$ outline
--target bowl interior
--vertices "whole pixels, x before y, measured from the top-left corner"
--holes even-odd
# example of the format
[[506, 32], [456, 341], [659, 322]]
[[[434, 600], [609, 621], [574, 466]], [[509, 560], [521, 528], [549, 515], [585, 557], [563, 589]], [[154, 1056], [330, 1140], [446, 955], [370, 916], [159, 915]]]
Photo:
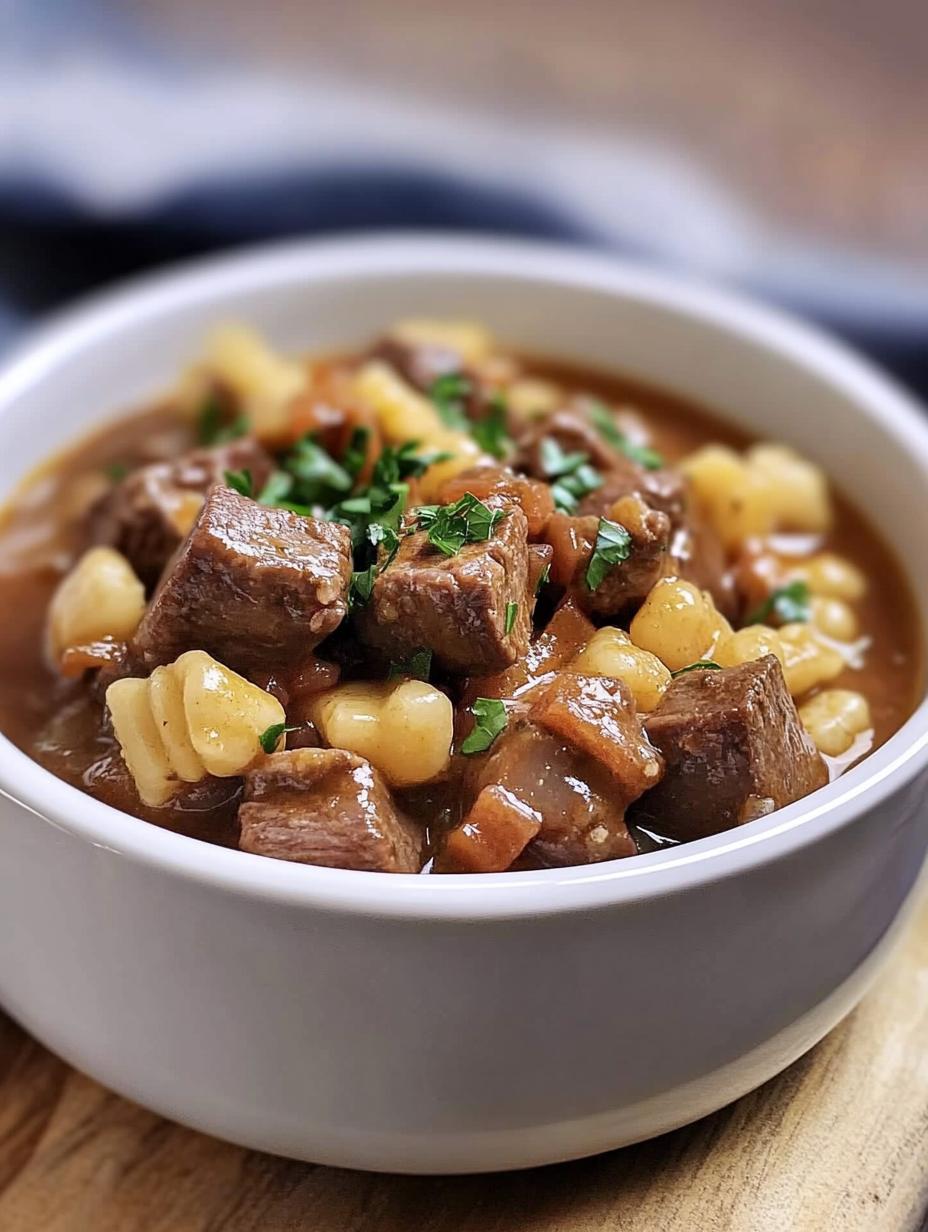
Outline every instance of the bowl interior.
[[[0, 378], [0, 501], [31, 468], [103, 420], [164, 391], [195, 356], [204, 333], [220, 319], [242, 319], [254, 325], [284, 349], [302, 352], [361, 344], [397, 317], [435, 315], [479, 318], [507, 345], [621, 373], [692, 399], [757, 434], [787, 442], [818, 461], [870, 518], [905, 563], [922, 614], [928, 611], [928, 539], [923, 530], [924, 497], [928, 486], [928, 426], [912, 403], [861, 360], [805, 328], [727, 296], [586, 256], [530, 245], [476, 241], [405, 239], [278, 246], [225, 260], [207, 262], [154, 279], [71, 312], [49, 327]], [[695, 845], [730, 842], [725, 835]], [[766, 828], [772, 819], [743, 829]]]

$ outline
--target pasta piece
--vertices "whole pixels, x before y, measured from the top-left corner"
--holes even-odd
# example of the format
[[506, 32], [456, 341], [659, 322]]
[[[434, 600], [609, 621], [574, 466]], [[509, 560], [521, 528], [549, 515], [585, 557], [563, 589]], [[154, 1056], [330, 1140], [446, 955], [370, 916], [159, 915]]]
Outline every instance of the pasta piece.
[[638, 646], [652, 653], [673, 672], [697, 661], [710, 657], [719, 641], [732, 634], [731, 627], [717, 610], [710, 595], [689, 582], [672, 577], [662, 579], [652, 589], [632, 621], [630, 628], [631, 640]]
[[262, 738], [268, 730], [285, 722], [284, 708], [276, 698], [224, 666], [203, 651], [189, 651], [169, 665], [157, 668], [149, 679], [124, 679], [113, 682], [106, 691], [106, 701], [123, 758], [144, 804], [160, 808], [179, 790], [182, 782], [197, 783], [209, 775], [229, 778], [246, 772], [263, 754]]
[[453, 707], [446, 694], [421, 680], [406, 680], [381, 683], [349, 682], [321, 695], [311, 705], [311, 716], [328, 745], [356, 753], [376, 767], [393, 786], [409, 786], [430, 781], [440, 776], [448, 766], [453, 736]]
[[148, 681], [143, 679], [125, 678], [113, 682], [107, 689], [106, 698], [115, 734], [120, 746], [122, 757], [135, 783], [140, 799], [148, 807], [159, 807], [167, 803], [179, 787], [178, 779], [170, 762], [150, 705]]
[[833, 757], [840, 756], [849, 750], [858, 736], [873, 728], [869, 705], [865, 697], [857, 691], [833, 689], [821, 692], [802, 705], [799, 711], [800, 719], [819, 751]]
[[671, 673], [656, 655], [633, 644], [628, 634], [622, 629], [606, 626], [598, 630], [571, 664], [571, 670], [590, 675], [600, 675], [623, 680], [632, 692], [638, 712], [649, 712], [655, 709], [671, 682]]
[[135, 631], [145, 610], [145, 593], [143, 585], [124, 556], [110, 547], [95, 547], [86, 552], [59, 585], [50, 603], [48, 613], [48, 645], [53, 658], [56, 662], [68, 647], [109, 639], [127, 641]]
[[203, 651], [189, 651], [178, 658], [172, 668], [182, 690], [184, 713], [190, 742], [208, 774], [224, 777], [240, 774], [252, 764], [260, 750], [260, 737], [269, 728], [286, 720], [280, 701], [221, 664]]
[[800, 697], [817, 687], [833, 679], [843, 671], [846, 665], [844, 657], [833, 647], [824, 642], [812, 626], [801, 623], [783, 625], [779, 632], [784, 651], [784, 673], [788, 686], [793, 697]]
[[714, 659], [721, 667], [734, 667], [773, 654], [781, 663], [785, 663], [786, 653], [777, 630], [763, 625], [750, 625], [721, 640], [715, 652]]
[[416, 439], [427, 450], [451, 455], [428, 468], [419, 480], [423, 501], [436, 500], [443, 484], [461, 471], [482, 462], [493, 462], [467, 434], [448, 427], [443, 423], [434, 405], [406, 382], [387, 364], [378, 360], [370, 360], [360, 368], [353, 383], [353, 395], [374, 414], [386, 439], [398, 443]]
[[433, 347], [453, 352], [458, 355], [464, 365], [478, 364], [489, 358], [492, 348], [492, 339], [488, 330], [480, 323], [468, 321], [450, 321], [426, 318], [416, 318], [399, 321], [389, 331], [391, 337], [410, 346]]
[[790, 578], [806, 581], [813, 595], [854, 602], [861, 599], [867, 591], [866, 577], [855, 565], [835, 553], [823, 552], [790, 569]]
[[786, 530], [821, 533], [831, 525], [832, 513], [826, 478], [822, 470], [785, 446], [767, 443], [753, 446], [743, 457], [727, 446], [707, 445], [696, 451], [680, 465], [688, 476], [697, 498], [728, 549], [734, 551], [751, 538], [765, 536], [777, 530]]
[[826, 597], [817, 595], [812, 598], [811, 609], [812, 624], [821, 632], [831, 639], [841, 642], [851, 642], [858, 636], [859, 624], [855, 612], [843, 599]]
[[216, 384], [230, 391], [242, 412], [247, 416], [252, 430], [259, 440], [272, 444], [284, 442], [290, 434], [290, 408], [293, 401], [307, 386], [307, 374], [302, 366], [277, 354], [257, 332], [243, 325], [230, 323], [216, 329], [207, 340], [204, 360], [196, 375], [200, 377], [200, 395], [202, 399], [203, 387]]

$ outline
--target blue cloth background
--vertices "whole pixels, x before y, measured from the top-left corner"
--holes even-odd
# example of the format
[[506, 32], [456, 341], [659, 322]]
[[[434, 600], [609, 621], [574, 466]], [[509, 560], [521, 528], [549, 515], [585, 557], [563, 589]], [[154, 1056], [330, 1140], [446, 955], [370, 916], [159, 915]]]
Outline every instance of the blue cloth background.
[[[870, 257], [771, 232], [696, 170], [639, 149], [594, 147], [579, 134], [507, 134], [474, 127], [461, 139], [461, 117], [432, 112], [423, 120], [410, 106], [359, 96], [358, 90], [248, 77], [229, 65], [188, 62], [178, 50], [160, 45], [111, 4], [74, 0], [43, 6], [28, 0], [0, 0], [0, 350], [37, 316], [83, 291], [165, 262], [262, 238], [418, 227], [554, 238], [634, 255], [739, 286], [818, 320], [861, 346], [913, 387], [928, 395], [928, 279]], [[457, 138], [455, 160], [443, 156]]]

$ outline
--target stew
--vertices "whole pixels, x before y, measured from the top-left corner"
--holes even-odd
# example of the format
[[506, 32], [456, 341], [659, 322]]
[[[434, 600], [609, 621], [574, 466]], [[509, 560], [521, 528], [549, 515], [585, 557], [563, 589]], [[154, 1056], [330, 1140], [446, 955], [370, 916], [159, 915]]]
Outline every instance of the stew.
[[913, 711], [921, 674], [915, 608], [899, 565], [865, 520], [866, 492], [850, 504], [815, 465], [782, 444], [749, 441], [697, 406], [617, 379], [506, 353], [476, 324], [407, 320], [360, 354], [291, 361], [243, 326], [222, 328], [163, 403], [114, 422], [28, 478], [0, 521], [0, 729], [50, 772], [129, 815], [201, 839], [284, 860], [371, 871], [492, 872], [618, 859], [741, 825], [811, 793], [883, 742]]

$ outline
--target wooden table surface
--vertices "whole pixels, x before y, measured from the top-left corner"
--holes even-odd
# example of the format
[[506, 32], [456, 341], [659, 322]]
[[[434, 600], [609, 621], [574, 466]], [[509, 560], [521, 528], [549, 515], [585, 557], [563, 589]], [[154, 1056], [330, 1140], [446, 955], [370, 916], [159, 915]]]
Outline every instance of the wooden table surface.
[[456, 1178], [413, 1178], [374, 1176], [285, 1161], [228, 1145], [174, 1125], [119, 1098], [72, 1070], [0, 1015], [0, 1232], [275, 1232], [307, 1228], [315, 1232], [595, 1232], [914, 1232], [928, 1227], [928, 906], [926, 900], [885, 974], [860, 1008], [818, 1047], [765, 1087], [692, 1127], [595, 1159], [510, 1175]]

